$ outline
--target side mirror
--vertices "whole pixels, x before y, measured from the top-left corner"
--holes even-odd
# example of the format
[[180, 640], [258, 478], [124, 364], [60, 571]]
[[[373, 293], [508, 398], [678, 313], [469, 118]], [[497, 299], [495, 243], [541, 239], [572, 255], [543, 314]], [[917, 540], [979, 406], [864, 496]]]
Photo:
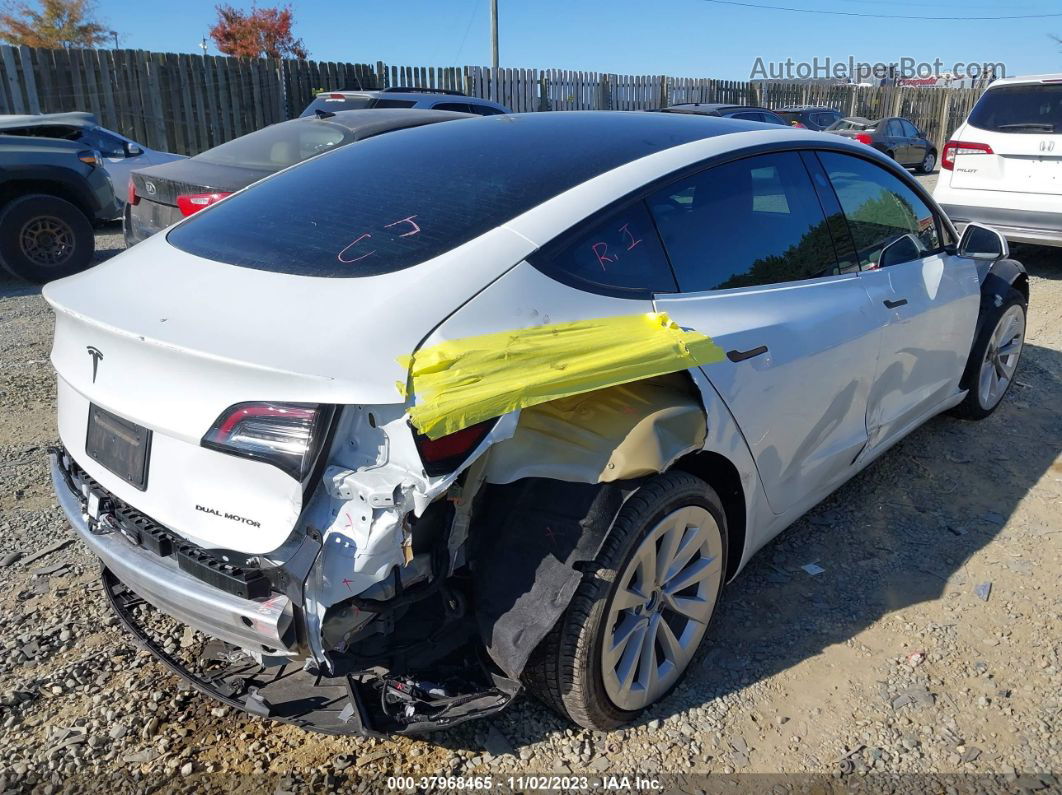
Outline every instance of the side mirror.
[[964, 230], [957, 248], [957, 255], [983, 261], [988, 261], [992, 262], [1009, 257], [1009, 246], [1004, 236], [992, 228], [976, 223], [969, 223]]
[[143, 154], [143, 149], [138, 144], [131, 142], [126, 142], [124, 146], [126, 157], [135, 157]]

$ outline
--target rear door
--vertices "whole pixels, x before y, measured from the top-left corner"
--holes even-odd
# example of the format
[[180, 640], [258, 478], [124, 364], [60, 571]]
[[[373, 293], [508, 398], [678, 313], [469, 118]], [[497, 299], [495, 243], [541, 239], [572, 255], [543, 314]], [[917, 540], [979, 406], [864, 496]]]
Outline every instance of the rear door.
[[950, 183], [952, 188], [1054, 195], [1062, 195], [1062, 82], [1046, 82], [1029, 84], [1001, 85], [988, 89], [971, 112], [961, 136], [962, 141], [983, 145], [980, 149], [969, 148], [956, 155]]
[[657, 308], [668, 313], [682, 326], [704, 332], [727, 352], [727, 359], [702, 368], [737, 420], [754, 455], [769, 503], [777, 514], [843, 479], [867, 441], [865, 418], [867, 397], [876, 366], [881, 322], [864, 289], [853, 262], [839, 263], [830, 226], [798, 152], [758, 155], [719, 165], [666, 187], [649, 198], [650, 208], [676, 273], [680, 294], [656, 296]]
[[899, 122], [902, 128], [906, 140], [907, 160], [903, 162], [906, 165], [915, 165], [919, 164], [923, 161], [928, 150], [928, 146], [925, 140], [920, 134], [917, 128], [909, 121], [905, 119], [900, 119]]
[[899, 120], [894, 118], [886, 121], [884, 125], [885, 142], [887, 149], [893, 153], [893, 157], [900, 163], [905, 164], [910, 162], [909, 142], [904, 134], [902, 126]]
[[904, 431], [942, 401], [956, 393], [970, 348], [980, 301], [980, 287], [973, 261], [946, 253], [943, 227], [935, 213], [908, 184], [884, 167], [857, 156], [833, 152], [819, 152], [819, 158], [836, 193], [853, 238], [861, 268], [860, 277], [884, 326], [878, 366], [867, 407], [867, 423], [871, 444], [885, 442]]

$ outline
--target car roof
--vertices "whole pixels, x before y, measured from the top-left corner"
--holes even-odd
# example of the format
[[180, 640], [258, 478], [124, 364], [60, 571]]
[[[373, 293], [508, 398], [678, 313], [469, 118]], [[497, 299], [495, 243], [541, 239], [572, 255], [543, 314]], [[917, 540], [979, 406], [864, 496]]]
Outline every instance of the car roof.
[[293, 124], [322, 121], [341, 125], [352, 131], [356, 141], [384, 132], [450, 120], [478, 118], [476, 114], [430, 109], [400, 108], [336, 110], [329, 115], [312, 115], [280, 122], [280, 124]]
[[797, 105], [793, 106], [786, 106], [774, 112], [790, 112], [813, 111], [826, 111], [841, 112], [834, 108], [829, 106], [811, 105]]
[[0, 115], [0, 129], [19, 128], [37, 126], [65, 125], [90, 128], [98, 126], [98, 122], [95, 116], [87, 112], [69, 112], [63, 113], [20, 115]]
[[992, 82], [988, 87], [989, 90], [1003, 85], [1057, 83], [1062, 83], [1062, 73], [1047, 73], [1045, 74], [1009, 77], [1000, 78]]

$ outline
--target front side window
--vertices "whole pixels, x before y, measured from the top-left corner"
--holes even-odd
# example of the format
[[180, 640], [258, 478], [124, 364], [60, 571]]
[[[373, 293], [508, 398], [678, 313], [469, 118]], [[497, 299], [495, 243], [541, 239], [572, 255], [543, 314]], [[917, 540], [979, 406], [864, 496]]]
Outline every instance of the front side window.
[[599, 288], [616, 288], [620, 291], [634, 291], [639, 295], [675, 291], [675, 282], [647, 209], [642, 202], [636, 202], [579, 233], [556, 254], [541, 263], [542, 270], [575, 286], [595, 291]]
[[774, 284], [839, 274], [831, 233], [799, 153], [789, 152], [748, 158], [717, 166], [673, 184], [650, 197], [649, 204], [682, 291], [691, 292]]
[[896, 176], [865, 159], [833, 152], [820, 152], [819, 157], [827, 173], [845, 214], [856, 248], [861, 268], [873, 269], [915, 260], [940, 251], [942, 247], [939, 227], [934, 213], [916, 193]]

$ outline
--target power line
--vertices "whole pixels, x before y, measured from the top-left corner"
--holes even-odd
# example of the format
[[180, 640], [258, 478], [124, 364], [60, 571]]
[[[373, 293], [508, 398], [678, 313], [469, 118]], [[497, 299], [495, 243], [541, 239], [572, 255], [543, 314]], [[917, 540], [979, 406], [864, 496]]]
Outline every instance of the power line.
[[1062, 17], [1062, 13], [1052, 13], [1017, 15], [985, 16], [927, 16], [865, 13], [834, 10], [809, 9], [784, 6], [768, 5], [749, 3], [736, 0], [701, 0], [704, 2], [749, 8], [761, 10], [771, 10], [810, 14], [889, 19], [947, 21], [987, 21], [1033, 19], [1053, 17]]

